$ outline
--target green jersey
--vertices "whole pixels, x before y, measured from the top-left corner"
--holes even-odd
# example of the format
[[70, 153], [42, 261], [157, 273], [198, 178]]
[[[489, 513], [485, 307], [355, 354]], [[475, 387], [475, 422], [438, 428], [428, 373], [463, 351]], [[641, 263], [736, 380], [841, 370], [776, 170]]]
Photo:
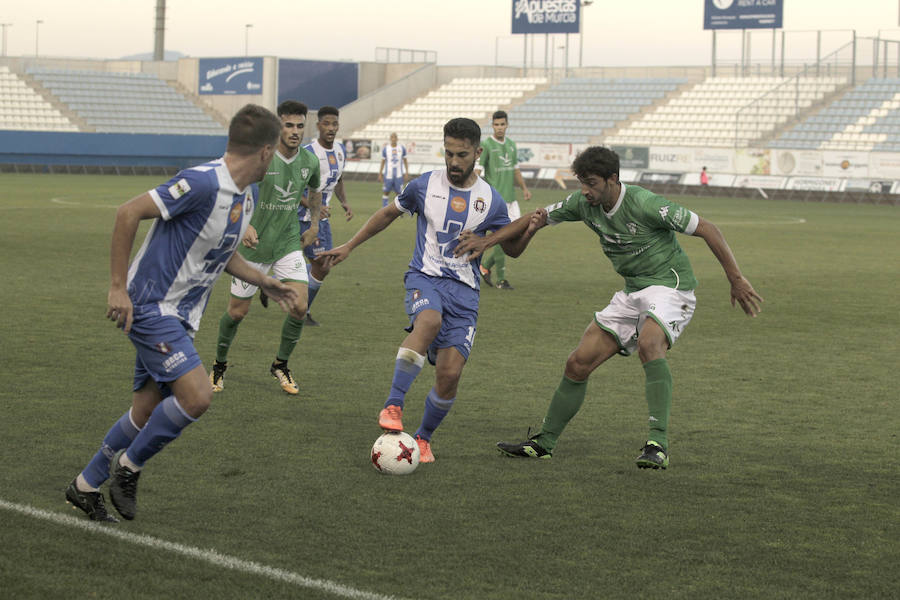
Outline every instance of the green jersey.
[[514, 176], [517, 163], [517, 145], [507, 137], [503, 143], [498, 142], [495, 138], [491, 137], [482, 141], [481, 146], [483, 150], [479, 162], [480, 166], [484, 169], [483, 178], [500, 193], [505, 202], [511, 203], [516, 200], [514, 189]]
[[625, 293], [631, 293], [653, 285], [661, 285], [680, 290], [691, 290], [698, 286], [688, 258], [676, 238], [675, 231], [691, 235], [695, 231], [699, 218], [695, 213], [644, 188], [623, 184], [620, 196], [612, 210], [607, 214], [600, 205], [592, 206], [580, 191], [573, 193], [562, 202], [547, 207], [549, 224], [557, 224], [564, 221], [582, 221], [599, 236], [603, 251], [611, 261], [616, 272], [625, 278]]
[[320, 170], [318, 157], [301, 146], [292, 158], [287, 159], [277, 150], [263, 180], [259, 185], [259, 200], [250, 223], [256, 229], [259, 239], [256, 249], [239, 246], [239, 252], [247, 261], [259, 263], [272, 263], [292, 252], [302, 250], [300, 240], [300, 228], [297, 213], [305, 188], [316, 190], [320, 184]]

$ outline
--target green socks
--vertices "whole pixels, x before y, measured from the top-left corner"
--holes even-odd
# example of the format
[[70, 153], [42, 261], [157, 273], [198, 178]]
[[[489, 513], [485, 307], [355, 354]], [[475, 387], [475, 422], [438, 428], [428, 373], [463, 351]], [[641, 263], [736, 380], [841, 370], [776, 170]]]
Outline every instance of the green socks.
[[491, 261], [492, 265], [496, 267], [496, 274], [495, 281], [498, 282], [506, 279], [505, 262], [506, 256], [501, 246], [499, 244], [494, 246], [494, 250], [492, 254], [492, 259]]
[[240, 321], [234, 321], [226, 311], [221, 317], [219, 325], [219, 333], [216, 352], [216, 360], [221, 363], [227, 362], [227, 355], [230, 347], [236, 334]]
[[294, 349], [300, 338], [304, 324], [304, 319], [298, 320], [289, 315], [285, 319], [282, 329], [281, 341], [276, 358], [280, 361], [287, 361]]
[[662, 358], [647, 362], [643, 366], [646, 378], [645, 391], [649, 414], [649, 440], [653, 440], [668, 450], [667, 427], [670, 414], [673, 387], [672, 376], [666, 359]]
[[564, 376], [555, 392], [543, 421], [539, 439], [537, 440], [543, 448], [551, 452], [556, 444], [559, 436], [572, 418], [577, 414], [585, 399], [587, 381], [577, 382]]

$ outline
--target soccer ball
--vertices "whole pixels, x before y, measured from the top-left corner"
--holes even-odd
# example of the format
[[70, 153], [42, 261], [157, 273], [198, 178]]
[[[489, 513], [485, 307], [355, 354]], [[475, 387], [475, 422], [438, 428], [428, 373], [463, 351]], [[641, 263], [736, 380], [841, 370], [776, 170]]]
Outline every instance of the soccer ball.
[[371, 460], [373, 467], [381, 473], [395, 475], [404, 475], [412, 473], [419, 464], [420, 452], [417, 442], [408, 434], [404, 432], [386, 432], [375, 441], [371, 451]]

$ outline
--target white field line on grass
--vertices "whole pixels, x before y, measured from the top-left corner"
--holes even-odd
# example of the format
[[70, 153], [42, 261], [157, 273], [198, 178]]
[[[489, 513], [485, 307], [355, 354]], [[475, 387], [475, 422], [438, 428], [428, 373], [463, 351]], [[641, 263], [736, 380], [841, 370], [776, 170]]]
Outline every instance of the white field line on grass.
[[181, 555], [208, 563], [214, 566], [254, 575], [304, 588], [322, 591], [339, 597], [363, 600], [402, 600], [394, 596], [383, 595], [355, 589], [332, 581], [312, 578], [293, 572], [222, 554], [212, 549], [203, 549], [164, 540], [150, 536], [123, 531], [112, 524], [102, 524], [81, 518], [50, 512], [0, 499], [0, 508], [34, 518], [60, 525], [77, 528], [87, 532], [105, 535], [136, 545]]

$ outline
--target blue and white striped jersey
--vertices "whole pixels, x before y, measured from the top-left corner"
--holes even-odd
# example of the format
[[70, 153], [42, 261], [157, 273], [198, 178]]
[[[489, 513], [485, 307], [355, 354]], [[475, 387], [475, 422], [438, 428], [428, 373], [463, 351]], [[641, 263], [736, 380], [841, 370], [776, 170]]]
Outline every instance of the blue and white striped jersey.
[[128, 292], [134, 306], [135, 317], [150, 315], [174, 316], [185, 322], [190, 329], [197, 330], [212, 287], [237, 248], [252, 217], [258, 192], [256, 184], [238, 191], [223, 158], [179, 172], [173, 179], [148, 192], [163, 216], [154, 221], [128, 272]]
[[470, 230], [482, 235], [489, 230], [497, 230], [510, 222], [505, 201], [495, 189], [479, 177], [470, 188], [461, 189], [452, 187], [445, 169], [425, 173], [409, 183], [394, 201], [396, 206], [405, 213], [417, 215], [417, 237], [413, 256], [409, 265], [410, 269], [432, 276], [455, 279], [475, 289], [480, 289], [479, 260], [469, 262], [466, 256], [454, 257], [453, 252], [462, 231]]
[[403, 159], [407, 156], [407, 151], [404, 145], [400, 144], [393, 146], [388, 143], [382, 147], [382, 157], [385, 161], [385, 165], [382, 174], [384, 179], [402, 179], [404, 174], [404, 166]]
[[[334, 141], [332, 149], [326, 149], [319, 142], [317, 138], [310, 143], [303, 147], [318, 157], [320, 164], [320, 187], [316, 190], [322, 192], [322, 206], [329, 206], [334, 190], [342, 175], [346, 164], [346, 150], [342, 143]], [[299, 221], [310, 221], [309, 209], [301, 205], [298, 211]]]

